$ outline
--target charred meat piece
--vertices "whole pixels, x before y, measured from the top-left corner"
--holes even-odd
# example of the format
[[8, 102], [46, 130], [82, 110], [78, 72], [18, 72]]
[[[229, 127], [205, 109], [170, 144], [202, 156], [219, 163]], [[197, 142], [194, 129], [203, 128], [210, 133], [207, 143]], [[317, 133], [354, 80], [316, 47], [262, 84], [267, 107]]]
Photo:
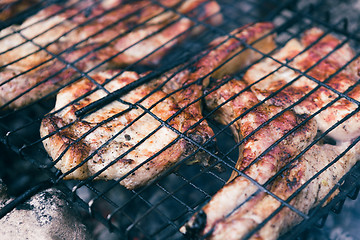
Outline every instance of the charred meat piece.
[[[144, 109], [148, 109], [161, 120], [166, 121], [178, 111], [178, 105], [163, 92], [159, 90], [152, 93], [149, 97], [144, 98], [155, 89], [149, 84], [141, 86], [123, 96], [122, 100], [133, 104], [138, 103], [138, 107], [128, 110], [129, 105], [115, 101], [82, 119], [76, 118], [75, 111], [107, 95], [103, 90], [97, 90], [95, 84], [86, 78], [62, 90], [57, 96], [57, 101], [54, 109], [55, 113], [51, 113], [43, 119], [40, 131], [42, 137], [46, 137], [43, 141], [45, 148], [52, 158], [57, 161], [56, 167], [68, 175], [64, 179], [85, 179], [97, 173], [105, 167], [109, 167], [99, 175], [97, 179], [118, 179], [124, 176], [137, 167], [138, 169], [123, 179], [120, 183], [130, 189], [143, 185], [171, 166], [181, 158], [186, 151], [186, 145], [183, 139], [178, 140], [178, 134], [166, 126], [162, 126], [161, 122], [149, 113], [146, 113]], [[105, 85], [106, 90], [112, 92], [138, 79], [138, 74], [131, 72], [125, 72]], [[118, 72], [110, 70], [92, 75], [92, 78], [100, 84], [115, 76]], [[175, 120], [170, 120], [170, 126], [179, 131], [186, 131], [183, 126], [183, 122]], [[93, 90], [96, 91], [85, 97], [83, 95]], [[78, 102], [70, 103], [79, 97], [83, 97]]]
[[[296, 161], [271, 184], [270, 191], [282, 200], [286, 200], [290, 197], [292, 197], [290, 204], [303, 213], [308, 214], [309, 210], [317, 205], [326, 197], [329, 192], [357, 161], [359, 157], [359, 148], [358, 144], [353, 147], [348, 151], [346, 149], [350, 144], [336, 145], [315, 145], [306, 152], [301, 158]], [[211, 239], [242, 239], [281, 206], [281, 202], [273, 197], [264, 193], [260, 193], [254, 197], [238, 209], [236, 213], [223, 220], [216, 225]], [[283, 207], [278, 213], [257, 232], [249, 239], [262, 239], [275, 240], [289, 229], [303, 220], [301, 216], [287, 207]], [[324, 168], [327, 169], [314, 179], [298, 193], [295, 192]], [[325, 204], [333, 198], [336, 194], [336, 192], [326, 200]]]
[[[119, 0], [115, 1], [99, 1], [88, 0], [84, 1], [68, 1], [62, 5], [56, 4], [49, 6], [25, 21], [22, 25], [8, 27], [0, 32], [0, 84], [2, 89], [0, 96], [5, 96], [9, 90], [14, 91], [20, 98], [37, 99], [58, 88], [70, 79], [52, 75], [57, 73], [59, 64], [63, 64], [65, 68], [77, 68], [72, 72], [85, 71], [94, 68], [101, 70], [96, 66], [101, 65], [106, 68], [131, 64], [138, 61], [142, 64], [157, 64], [170, 48], [177, 44], [194, 31], [199, 32], [199, 28], [192, 28], [195, 22], [189, 19], [194, 18], [200, 21], [205, 21], [212, 24], [218, 24], [221, 20], [219, 5], [213, 1], [182, 1], [176, 0], [159, 2], [166, 7], [145, 0], [131, 2], [126, 4]], [[30, 101], [20, 100], [16, 103], [10, 104], [7, 100], [0, 103], [10, 108], [19, 108]], [[26, 94], [35, 96], [20, 96], [25, 90], [33, 87], [39, 88]], [[76, 59], [68, 61], [64, 55], [78, 55]], [[80, 67], [76, 63], [83, 60], [90, 63]], [[90, 51], [78, 54], [78, 49], [88, 49], [92, 47]], [[94, 62], [89, 55], [94, 55], [98, 61]], [[50, 58], [60, 63], [48, 63]], [[36, 92], [41, 92], [42, 96], [37, 96]], [[53, 80], [52, 84], [42, 82], [49, 82]], [[54, 85], [53, 89], [47, 86]], [[181, 16], [182, 13], [189, 17]], [[33, 77], [35, 75], [42, 77]]]
[[[331, 35], [326, 35], [319, 29], [313, 28], [305, 32], [300, 42], [294, 38], [289, 43], [272, 57], [284, 63], [288, 60], [290, 66], [303, 72], [307, 71], [308, 76], [300, 76], [300, 73], [293, 70], [285, 66], [281, 67], [279, 63], [269, 58], [251, 67], [244, 76], [245, 81], [250, 84], [255, 83], [252, 89], [258, 98], [261, 100], [273, 93], [277, 94], [268, 100], [272, 104], [279, 106], [286, 107], [296, 103], [294, 107], [294, 111], [300, 114], [313, 114], [325, 106], [327, 107], [315, 116], [319, 129], [323, 132], [356, 109], [357, 105], [349, 100], [339, 96], [336, 92], [343, 93], [356, 100], [360, 99], [358, 82], [359, 60], [353, 60], [355, 54], [348, 44], [342, 44], [340, 40]], [[349, 141], [360, 135], [360, 114], [358, 113], [330, 132], [329, 136], [339, 142], [344, 141]], [[277, 93], [276, 91], [283, 87], [290, 82], [293, 82]], [[315, 81], [319, 81], [326, 85], [322, 86]], [[337, 101], [329, 106], [327, 106], [331, 101]], [[278, 68], [274, 73], [271, 73]]]
[[[255, 107], [259, 102], [255, 96], [243, 81], [232, 79], [227, 82], [218, 81], [213, 88], [215, 90], [205, 97], [207, 106], [211, 109], [220, 108], [216, 110], [214, 118], [223, 124], [228, 124], [233, 121], [236, 121], [230, 126], [237, 142], [241, 143], [239, 147], [239, 158], [236, 165], [237, 170], [241, 171], [254, 180], [261, 184], [263, 184], [273, 176], [284, 166], [288, 163], [312, 141], [316, 134], [317, 129], [315, 123], [310, 121], [302, 124], [298, 129], [294, 129], [305, 120], [303, 116], [299, 116], [290, 110], [285, 111], [280, 107], [264, 104]], [[198, 215], [195, 215], [184, 228], [188, 233], [200, 235], [211, 236], [210, 239], [217, 239], [216, 235], [211, 235], [211, 231], [216, 227], [218, 223], [231, 214], [236, 214], [237, 209], [247, 198], [258, 190], [258, 187], [246, 178], [234, 171], [228, 183], [218, 192], [213, 196], [209, 203], [204, 206], [202, 210], [206, 217], [206, 224], [204, 229], [199, 229], [197, 233], [192, 229]], [[215, 87], [220, 84], [220, 88]]]

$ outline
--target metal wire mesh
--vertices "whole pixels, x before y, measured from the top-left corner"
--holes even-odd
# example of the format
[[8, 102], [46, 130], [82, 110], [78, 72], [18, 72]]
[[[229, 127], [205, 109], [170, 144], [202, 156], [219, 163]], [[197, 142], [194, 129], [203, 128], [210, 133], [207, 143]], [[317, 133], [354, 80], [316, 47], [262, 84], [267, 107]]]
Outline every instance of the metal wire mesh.
[[[234, 167], [238, 156], [238, 148], [247, 138], [235, 144], [229, 128], [240, 116], [225, 127], [211, 120], [215, 111], [204, 110], [202, 119], [192, 127], [196, 127], [203, 121], [208, 121], [215, 133], [214, 139], [218, 139], [216, 152], [210, 145], [211, 140], [204, 144], [200, 144], [192, 139], [185, 132], [181, 132], [169, 125], [169, 120], [165, 121], [140, 104], [129, 104], [129, 109], [136, 107], [140, 108], [160, 123], [178, 134], [178, 138], [158, 153], [159, 154], [183, 138], [196, 146], [197, 150], [168, 170], [159, 178], [150, 184], [136, 190], [127, 190], [118, 183], [137, 169], [134, 169], [120, 179], [111, 181], [97, 181], [93, 179], [102, 172], [81, 181], [62, 179], [73, 171], [62, 173], [53, 166], [61, 157], [52, 161], [42, 146], [42, 139], [38, 134], [41, 120], [54, 106], [54, 95], [60, 90], [84, 77], [88, 79], [98, 87], [94, 90], [101, 89], [111, 95], [106, 88], [91, 77], [91, 72], [102, 67], [128, 49], [157, 34], [183, 18], [189, 19], [194, 25], [173, 38], [178, 39], [200, 25], [206, 30], [199, 34], [188, 38], [172, 49], [156, 67], [142, 65], [142, 61], [163, 48], [170, 40], [143, 58], [122, 68], [122, 70], [134, 70], [140, 72], [153, 71], [149, 78], [161, 76], [170, 69], [179, 66], [185, 67], [197, 60], [191, 57], [200, 53], [206, 54], [206, 45], [218, 36], [227, 36], [232, 29], [256, 21], [274, 21], [278, 50], [293, 38], [299, 38], [306, 29], [316, 26], [324, 30], [324, 35], [335, 34], [342, 42], [323, 59], [347, 43], [355, 48], [356, 56], [348, 63], [324, 81], [320, 81], [307, 74], [317, 63], [304, 72], [292, 67], [288, 62], [284, 64], [244, 42], [245, 49], [251, 49], [260, 53], [263, 59], [271, 58], [285, 68], [289, 68], [300, 75], [275, 93], [275, 95], [298, 80], [301, 76], [305, 76], [319, 85], [299, 100], [295, 105], [303, 100], [320, 87], [325, 87], [338, 96], [335, 100], [304, 120], [301, 124], [279, 139], [251, 164], [247, 168], [256, 163], [264, 155], [285, 138], [312, 119], [322, 111], [341, 99], [345, 99], [359, 106], [359, 101], [348, 96], [349, 88], [345, 93], [329, 87], [326, 83], [360, 55], [360, 51], [356, 47], [359, 40], [358, 36], [347, 32], [344, 22], [330, 23], [313, 14], [309, 8], [296, 9], [294, 1], [268, 1], [256, 0], [236, 1], [224, 0], [219, 2], [224, 20], [221, 26], [213, 26], [204, 20], [200, 21], [192, 16], [178, 12], [176, 8], [167, 7], [157, 1], [150, 1], [90, 35], [55, 52], [53, 46], [71, 33], [89, 25], [107, 14], [120, 9], [123, 5], [116, 6], [98, 15], [93, 16], [91, 10], [103, 1], [94, 1], [92, 6], [86, 5], [68, 17], [69, 22], [84, 14], [88, 18], [44, 45], [36, 39], [61, 26], [63, 21], [40, 32], [31, 38], [22, 33], [26, 29], [15, 29], [1, 39], [16, 35], [24, 40], [2, 54], [30, 43], [35, 50], [30, 52], [18, 59], [12, 59], [1, 68], [6, 68], [36, 54], [42, 54], [47, 56], [46, 60], [24, 71], [19, 72], [0, 84], [3, 86], [17, 78], [28, 75], [32, 71], [48, 64], [60, 66], [54, 72], [44, 77], [36, 86], [43, 84], [67, 71], [72, 79], [67, 84], [61, 84], [38, 100], [16, 110], [9, 110], [5, 108], [25, 94], [23, 92], [1, 107], [0, 127], [1, 141], [10, 149], [27, 161], [31, 162], [48, 174], [53, 184], [67, 186], [63, 190], [99, 220], [121, 236], [131, 239], [179, 239], [184, 237], [178, 230], [188, 219], [224, 185], [233, 171], [247, 178], [257, 186], [259, 192], [265, 192], [279, 201], [282, 205], [245, 237], [248, 239], [284, 208], [289, 208], [305, 220], [287, 239], [292, 239], [323, 215], [318, 207], [308, 214], [301, 212], [289, 202], [324, 171], [340, 159], [359, 139], [355, 140], [352, 145], [321, 171], [311, 178], [287, 200], [282, 199], [268, 189], [269, 185], [288, 168], [290, 162], [264, 184], [260, 184]], [[178, 18], [125, 49], [110, 56], [87, 69], [81, 67], [94, 54], [107, 47], [113, 42], [167, 12], [175, 12]], [[151, 5], [162, 9], [158, 14], [130, 27], [125, 31], [115, 35], [108, 41], [94, 47], [78, 57], [69, 61], [68, 54], [77, 49], [84, 43], [134, 16]], [[327, 134], [358, 112], [358, 108], [343, 119], [321, 134], [303, 151], [291, 161], [295, 162], [313, 145], [325, 139]], [[211, 166], [204, 167], [197, 164], [190, 165], [184, 163], [200, 151], [204, 151], [212, 157]], [[339, 202], [358, 185], [354, 179], [351, 187], [343, 189], [334, 202]], [[70, 5], [65, 5], [53, 14], [59, 14], [75, 6], [81, 5], [81, 1], [72, 1]], [[344, 177], [318, 206], [323, 205], [333, 192], [343, 186]], [[201, 101], [202, 96], [177, 112], [179, 114], [194, 103]], [[118, 94], [109, 100], [123, 102]], [[269, 121], [274, 119], [293, 106], [289, 107], [272, 117]], [[247, 69], [241, 69], [236, 75], [241, 78]], [[46, 21], [46, 17], [31, 25], [39, 24]], [[134, 87], [150, 80], [145, 78]], [[144, 141], [157, 131], [157, 128], [147, 136]], [[109, 121], [124, 113], [119, 113], [110, 118]], [[253, 134], [269, 122], [265, 122]], [[356, 174], [356, 166], [351, 173]], [[197, 83], [193, 81], [187, 87]], [[111, 82], [116, 76], [106, 81]], [[312, 43], [305, 51], [316, 43]], [[125, 154], [112, 161], [122, 158]], [[146, 161], [151, 161], [155, 155]], [[89, 160], [90, 156], [82, 162]]]

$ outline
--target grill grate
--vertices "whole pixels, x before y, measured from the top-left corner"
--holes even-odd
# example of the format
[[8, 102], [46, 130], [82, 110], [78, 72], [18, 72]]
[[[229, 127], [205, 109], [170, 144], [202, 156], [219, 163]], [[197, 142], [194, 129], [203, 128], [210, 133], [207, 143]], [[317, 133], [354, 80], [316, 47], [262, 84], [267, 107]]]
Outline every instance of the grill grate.
[[[349, 33], [346, 28], [346, 20], [335, 23], [324, 20], [309, 7], [298, 8], [293, 7], [297, 1], [275, 1], [253, 0], [234, 1], [228, 0], [219, 1], [224, 20], [222, 26], [213, 26], [205, 21], [200, 21], [190, 15], [180, 13], [176, 9], [167, 7], [154, 0], [141, 8], [136, 9], [86, 38], [55, 53], [51, 48], [54, 43], [82, 26], [86, 26], [123, 5], [116, 6], [99, 15], [93, 16], [45, 45], [38, 43], [36, 38], [64, 24], [61, 22], [45, 30], [32, 38], [28, 38], [21, 32], [27, 29], [17, 29], [0, 39], [16, 35], [21, 37], [24, 42], [11, 48], [15, 49], [27, 44], [35, 46], [36, 50], [1, 67], [3, 69], [28, 57], [38, 53], [43, 53], [50, 57], [45, 61], [10, 78], [7, 82], [27, 74], [32, 70], [49, 63], [58, 64], [59, 70], [44, 78], [38, 85], [43, 84], [50, 79], [68, 71], [74, 76], [70, 82], [59, 87], [31, 104], [14, 111], [5, 109], [10, 104], [21, 97], [20, 95], [1, 107], [0, 126], [0, 139], [6, 150], [10, 150], [27, 162], [32, 162], [46, 174], [46, 181], [33, 188], [27, 185], [25, 190], [30, 190], [30, 195], [47, 185], [50, 179], [52, 185], [60, 185], [65, 193], [90, 213], [94, 217], [120, 236], [132, 239], [183, 239], [179, 229], [199, 207], [209, 200], [226, 182], [233, 170], [253, 182], [259, 188], [256, 193], [265, 192], [281, 202], [281, 206], [246, 236], [247, 240], [283, 208], [289, 208], [305, 220], [284, 238], [293, 239], [320, 219], [324, 219], [329, 210], [338, 204], [342, 205], [345, 198], [353, 191], [355, 198], [359, 184], [357, 178], [359, 164], [352, 168], [351, 172], [341, 179], [319, 206], [326, 202], [332, 193], [340, 188], [340, 193], [324, 208], [317, 207], [306, 215], [290, 204], [290, 200], [294, 197], [312, 181], [335, 162], [360, 140], [360, 137], [332, 162], [308, 181], [287, 200], [283, 200], [266, 188], [272, 182], [289, 167], [290, 163], [274, 176], [262, 185], [234, 168], [238, 154], [238, 148], [249, 136], [238, 143], [234, 143], [229, 126], [243, 116], [240, 116], [229, 125], [223, 126], [211, 120], [214, 111], [204, 111], [204, 117], [201, 121], [208, 121], [215, 132], [218, 145], [216, 151], [211, 145], [211, 138], [206, 144], [199, 144], [184, 133], [178, 131], [169, 124], [170, 120], [164, 121], [139, 103], [129, 104], [129, 109], [140, 108], [155, 119], [178, 134], [178, 138], [172, 144], [182, 138], [197, 146], [196, 151], [170, 169], [160, 178], [146, 186], [135, 190], [127, 190], [118, 183], [136, 170], [136, 168], [117, 181], [93, 181], [105, 169], [83, 181], [63, 180], [65, 176], [73, 172], [76, 168], [66, 173], [62, 173], [53, 167], [59, 159], [52, 161], [42, 146], [42, 140], [38, 134], [41, 120], [54, 106], [54, 93], [85, 76], [98, 87], [87, 95], [98, 89], [104, 90], [108, 97], [77, 114], [81, 117], [111, 101], [117, 100], [123, 102], [120, 98], [124, 90], [112, 93], [91, 77], [91, 72], [102, 67], [125, 51], [119, 52], [85, 71], [78, 67], [96, 53], [107, 47], [113, 42], [165, 13], [174, 12], [179, 16], [191, 20], [194, 24], [185, 32], [179, 34], [165, 44], [177, 39], [199, 26], [206, 28], [203, 32], [191, 37], [178, 45], [167, 54], [158, 66], [142, 66], [144, 58], [123, 67], [123, 71], [132, 70], [139, 72], [153, 71], [151, 75], [141, 78], [132, 88], [163, 74], [176, 66], [187, 67], [198, 58], [191, 58], [201, 53], [206, 55], [205, 46], [214, 38], [228, 34], [233, 29], [251, 22], [269, 20], [274, 22], [276, 27], [278, 50], [293, 38], [299, 38], [306, 29], [317, 26], [324, 30], [324, 35], [335, 34], [342, 42], [330, 53], [325, 58], [345, 44], [350, 44], [356, 51], [357, 56], [322, 83], [307, 74], [316, 64], [306, 71], [302, 72], [290, 66], [291, 59], [285, 64], [245, 43], [245, 49], [252, 49], [260, 53], [263, 58], [271, 58], [286, 67], [298, 72], [300, 76], [294, 79], [273, 95], [280, 92], [303, 75], [319, 85], [302, 98], [297, 104], [319, 88], [324, 87], [337, 94], [337, 98], [306, 119], [302, 123], [273, 144], [274, 146], [340, 99], [345, 99], [359, 106], [358, 101], [347, 95], [355, 86], [342, 93], [325, 84], [360, 55], [360, 51], [356, 47], [359, 42], [359, 36]], [[126, 31], [115, 36], [108, 41], [94, 48], [72, 61], [67, 61], [67, 55], [89, 40], [137, 14], [150, 5], [155, 5], [163, 10], [153, 17], [131, 27]], [[212, 158], [210, 166], [186, 165], [185, 161], [201, 151], [207, 152]], [[327, 134], [360, 110], [358, 108], [342, 120], [320, 135], [291, 162], [296, 161], [313, 145], [320, 141], [328, 141]], [[71, 20], [83, 14], [91, 16], [91, 9], [103, 1], [94, 1], [94, 6], [86, 6], [67, 18]], [[178, 18], [133, 45], [134, 46], [167, 28], [182, 18]], [[72, 5], [67, 5], [54, 14], [59, 14], [72, 6], [81, 5], [81, 1], [72, 1]], [[179, 111], [178, 115], [191, 105], [202, 100], [202, 96]], [[256, 163], [260, 158], [271, 150], [271, 146], [247, 168]], [[1, 216], [11, 210], [11, 206], [0, 210]], [[161, 46], [147, 55], [150, 57], [165, 46]], [[243, 69], [236, 76], [241, 77], [247, 69]], [[274, 119], [293, 105], [268, 120]], [[122, 111], [107, 121], [122, 115]], [[269, 122], [261, 125], [253, 134]], [[197, 84], [203, 79], [188, 84]], [[152, 135], [156, 130], [144, 139], [144, 141]], [[126, 155], [116, 158], [112, 163]], [[307, 51], [315, 42], [303, 51]], [[47, 8], [50, 4], [41, 7]], [[197, 122], [193, 127], [201, 123]], [[32, 24], [37, 24], [44, 20]]]

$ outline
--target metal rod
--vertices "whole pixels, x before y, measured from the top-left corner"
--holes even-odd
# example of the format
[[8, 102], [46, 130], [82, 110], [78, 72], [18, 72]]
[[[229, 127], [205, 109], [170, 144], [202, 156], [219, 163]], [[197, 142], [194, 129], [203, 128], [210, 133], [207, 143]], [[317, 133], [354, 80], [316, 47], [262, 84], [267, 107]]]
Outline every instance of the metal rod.
[[31, 188], [19, 196], [15, 198], [12, 200], [2, 208], [0, 210], [0, 219], [10, 212], [19, 205], [23, 203], [27, 200], [29, 199], [36, 194], [42, 191], [47, 189], [53, 185], [52, 181], [48, 180], [48, 181], [41, 182], [41, 183]]

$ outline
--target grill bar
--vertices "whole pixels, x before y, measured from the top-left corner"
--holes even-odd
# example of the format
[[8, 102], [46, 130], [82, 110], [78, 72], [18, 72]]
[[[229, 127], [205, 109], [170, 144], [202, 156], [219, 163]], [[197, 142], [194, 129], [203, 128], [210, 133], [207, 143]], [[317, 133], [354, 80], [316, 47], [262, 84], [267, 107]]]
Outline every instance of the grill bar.
[[32, 196], [41, 191], [43, 191], [49, 188], [52, 184], [52, 183], [48, 181], [46, 182], [40, 183], [40, 184], [33, 187], [17, 198], [13, 200], [9, 203], [4, 206], [4, 207], [0, 209], [0, 218], [4, 217], [5, 215], [11, 211], [16, 207], [21, 204]]

